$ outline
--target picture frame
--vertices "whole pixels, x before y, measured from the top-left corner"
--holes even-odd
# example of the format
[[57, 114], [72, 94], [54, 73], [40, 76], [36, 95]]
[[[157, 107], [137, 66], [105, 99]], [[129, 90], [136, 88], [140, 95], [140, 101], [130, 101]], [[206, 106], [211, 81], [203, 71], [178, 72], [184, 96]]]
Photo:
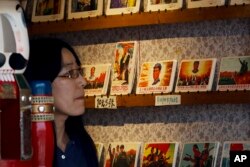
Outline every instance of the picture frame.
[[208, 7], [212, 7], [221, 6], [225, 5], [225, 0], [187, 0], [187, 8], [193, 8]]
[[107, 5], [105, 13], [107, 15], [115, 15], [124, 14], [137, 13], [139, 12], [140, 4], [141, 3], [140, 0], [118, 0], [120, 1], [116, 0], [107, 0]]
[[34, 0], [33, 8], [32, 12], [32, 16], [31, 21], [34, 22], [41, 22], [54, 21], [61, 20], [64, 18], [65, 4], [65, 0]]
[[154, 11], [161, 11], [170, 10], [174, 10], [182, 8], [183, 4], [183, 0], [147, 0], [147, 4], [145, 10], [144, 10], [145, 12]]
[[79, 2], [77, 1], [79, 0], [69, 0], [68, 4], [67, 5], [67, 19], [76, 19], [80, 18], [95, 17], [103, 15], [103, 0], [83, 0]]

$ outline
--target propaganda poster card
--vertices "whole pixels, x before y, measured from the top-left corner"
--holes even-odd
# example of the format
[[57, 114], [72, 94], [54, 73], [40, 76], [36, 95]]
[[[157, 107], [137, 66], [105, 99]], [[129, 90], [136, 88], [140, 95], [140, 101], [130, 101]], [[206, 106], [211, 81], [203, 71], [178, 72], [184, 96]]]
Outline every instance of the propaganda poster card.
[[141, 65], [141, 69], [137, 85], [136, 93], [139, 94], [163, 93], [167, 93], [172, 91], [175, 77], [177, 62], [176, 60], [167, 60], [163, 61], [149, 62], [145, 62]]
[[170, 142], [172, 143], [166, 142], [149, 142], [144, 144], [143, 151], [142, 163], [142, 167], [150, 167], [154, 166], [165, 167], [175, 167], [178, 149], [179, 144], [178, 143]]
[[118, 42], [116, 45], [114, 55], [114, 60], [112, 70], [111, 89], [110, 94], [113, 95], [130, 94], [132, 90], [136, 73], [136, 68], [138, 57], [138, 43], [135, 41], [130, 41], [126, 42]]
[[223, 145], [222, 156], [221, 160], [220, 167], [230, 167], [230, 151], [235, 151], [239, 152], [248, 151], [250, 152], [250, 141], [225, 141]]
[[109, 144], [106, 156], [105, 161], [104, 167], [121, 167], [125, 166], [132, 167], [138, 167], [138, 160], [140, 152], [141, 142], [111, 142]]
[[219, 73], [219, 77], [217, 86], [217, 90], [223, 91], [227, 91], [227, 90], [231, 91], [236, 90], [250, 90], [250, 56], [242, 56], [238, 57], [223, 57], [221, 60]]
[[198, 59], [182, 60], [180, 64], [178, 76], [176, 85], [175, 90], [175, 92], [188, 92], [207, 91], [211, 91], [213, 82], [215, 69], [216, 64], [216, 60], [215, 58], [212, 58], [208, 59]]
[[84, 72], [83, 76], [87, 82], [87, 85], [84, 87], [85, 91], [85, 96], [89, 96], [106, 95], [107, 93], [108, 86], [110, 74], [111, 66], [111, 64], [97, 64], [93, 65], [82, 65]]
[[207, 167], [214, 167], [216, 166], [216, 162], [219, 146], [219, 142], [194, 142], [192, 143], [184, 143], [181, 157], [179, 165], [179, 167], [188, 167], [192, 166]]

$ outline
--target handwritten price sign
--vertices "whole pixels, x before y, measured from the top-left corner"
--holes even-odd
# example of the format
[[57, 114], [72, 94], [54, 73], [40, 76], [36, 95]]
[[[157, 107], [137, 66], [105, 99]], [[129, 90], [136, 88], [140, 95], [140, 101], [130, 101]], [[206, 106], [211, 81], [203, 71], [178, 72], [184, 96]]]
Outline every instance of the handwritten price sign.
[[98, 97], [98, 95], [95, 99], [95, 108], [102, 108], [115, 109], [117, 108], [116, 97], [117, 96], [112, 96], [106, 97], [108, 96]]

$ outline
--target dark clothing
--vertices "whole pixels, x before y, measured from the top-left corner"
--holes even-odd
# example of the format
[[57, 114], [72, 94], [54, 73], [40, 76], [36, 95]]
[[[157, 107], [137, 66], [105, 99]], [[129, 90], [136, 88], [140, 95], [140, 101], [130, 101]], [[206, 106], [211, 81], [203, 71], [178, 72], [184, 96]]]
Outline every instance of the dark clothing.
[[75, 139], [76, 140], [72, 140], [67, 144], [65, 152], [61, 151], [57, 146], [56, 153], [55, 163], [54, 167], [87, 167], [86, 156], [87, 152], [84, 152], [83, 147], [80, 141]]

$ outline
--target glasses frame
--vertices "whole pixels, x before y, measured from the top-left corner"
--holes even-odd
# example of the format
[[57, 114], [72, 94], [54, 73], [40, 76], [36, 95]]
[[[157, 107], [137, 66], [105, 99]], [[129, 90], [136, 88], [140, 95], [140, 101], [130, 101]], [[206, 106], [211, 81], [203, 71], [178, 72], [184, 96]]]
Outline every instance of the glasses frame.
[[58, 76], [59, 77], [72, 79], [76, 79], [80, 76], [83, 76], [84, 73], [83, 68], [77, 68], [79, 69], [74, 69], [70, 70], [67, 72], [63, 74]]

